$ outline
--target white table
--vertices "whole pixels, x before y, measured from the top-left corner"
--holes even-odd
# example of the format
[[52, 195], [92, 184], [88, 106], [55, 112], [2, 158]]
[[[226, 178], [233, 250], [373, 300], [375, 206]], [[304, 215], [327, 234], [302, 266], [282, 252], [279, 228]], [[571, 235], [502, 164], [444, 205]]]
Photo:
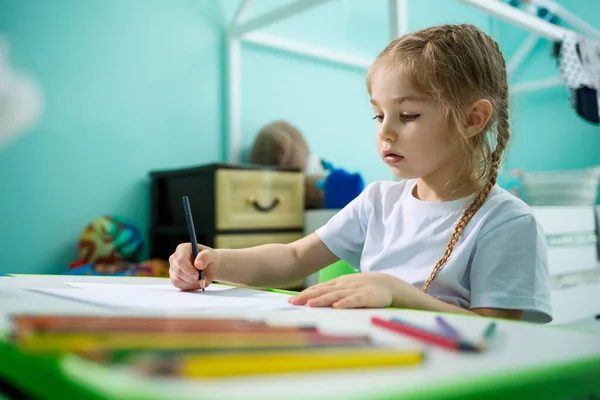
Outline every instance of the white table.
[[[339, 398], [349, 399], [384, 398], [390, 393], [395, 395], [419, 393], [427, 397], [444, 393], [481, 393], [482, 386], [492, 391], [530, 375], [529, 383], [534, 382], [541, 387], [548, 388], [554, 378], [546, 374], [544, 368], [560, 369], [561, 366], [593, 358], [597, 361], [595, 365], [600, 367], [600, 335], [558, 327], [499, 320], [496, 337], [485, 353], [469, 354], [429, 347], [425, 363], [419, 366], [355, 371], [295, 374], [246, 378], [229, 378], [216, 380], [186, 381], [171, 379], [154, 379], [140, 384], [157, 398], [172, 399], [204, 398], [235, 399], [249, 398], [272, 399]], [[89, 304], [84, 304], [27, 290], [34, 288], [65, 288], [64, 281], [147, 284], [168, 283], [168, 279], [154, 278], [141, 278], [36, 275], [30, 276], [0, 277], [0, 332], [8, 329], [8, 315], [16, 313], [111, 315], [125, 314], [131, 316], [131, 312], [112, 310]], [[324, 330], [334, 332], [356, 332], [375, 333], [381, 340], [389, 340], [399, 346], [424, 346], [410, 339], [382, 332], [370, 326], [369, 319], [374, 315], [386, 317], [395, 315], [416, 322], [433, 325], [435, 313], [406, 310], [346, 310], [312, 309], [305, 311], [274, 311], [259, 313], [242, 313], [245, 317], [263, 319], [273, 323], [285, 324], [303, 322], [315, 323]], [[478, 336], [490, 321], [484, 318], [446, 314], [447, 319], [467, 335]], [[85, 377], [96, 384], [109, 378], [111, 383], [103, 389], [122, 395], [131, 389], [131, 381], [125, 382], [113, 373], [109, 374], [99, 371], [97, 375]], [[157, 311], [155, 315], [194, 315], [193, 311]], [[77, 375], [76, 367], [66, 367], [67, 373]], [[549, 382], [543, 382], [547, 375]]]

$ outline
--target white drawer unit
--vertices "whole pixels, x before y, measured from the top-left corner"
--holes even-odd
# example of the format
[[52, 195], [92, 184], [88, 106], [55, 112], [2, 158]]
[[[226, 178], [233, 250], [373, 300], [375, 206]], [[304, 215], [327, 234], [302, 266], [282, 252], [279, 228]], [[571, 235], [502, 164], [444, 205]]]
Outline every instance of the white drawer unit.
[[596, 216], [596, 210], [594, 206], [551, 206], [547, 207], [532, 207], [534, 213], [545, 233], [548, 241], [548, 253], [550, 274], [556, 276], [599, 269], [598, 224]]

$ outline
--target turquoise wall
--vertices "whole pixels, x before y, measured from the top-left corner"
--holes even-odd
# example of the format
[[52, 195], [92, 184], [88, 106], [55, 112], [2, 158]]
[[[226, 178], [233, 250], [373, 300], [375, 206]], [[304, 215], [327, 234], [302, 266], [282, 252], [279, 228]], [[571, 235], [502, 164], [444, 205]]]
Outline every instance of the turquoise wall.
[[221, 93], [222, 13], [211, 1], [115, 0], [91, 1], [67, 0], [0, 0], [0, 31], [10, 40], [14, 65], [38, 77], [45, 95], [45, 112], [37, 125], [9, 147], [0, 150], [0, 272], [60, 272], [75, 258], [78, 237], [87, 223], [98, 216], [118, 214], [131, 218], [145, 234], [147, 228], [149, 200], [147, 172], [152, 169], [177, 167], [219, 160], [221, 155]]
[[[76, 257], [77, 239], [86, 223], [100, 215], [117, 214], [131, 218], [145, 234], [148, 221], [148, 171], [222, 160], [225, 149], [223, 78], [224, 29], [238, 4], [237, 0], [114, 0], [94, 1], [62, 0], [1, 0], [0, 5], [0, 32], [10, 40], [14, 63], [36, 76], [43, 88], [47, 106], [39, 123], [20, 139], [0, 152], [0, 272], [60, 272]], [[377, 155], [374, 143], [374, 127], [363, 72], [245, 44], [242, 53], [242, 142], [247, 150], [260, 127], [275, 119], [285, 119], [302, 129], [313, 152], [347, 169], [360, 171], [367, 181], [392, 178]], [[600, 164], [600, 129], [581, 120], [568, 105], [568, 93], [562, 87], [514, 97], [512, 116], [515, 137], [506, 166], [531, 170], [574, 168]], [[371, 58], [388, 43], [387, 0], [336, 0], [264, 30], [285, 37]], [[437, 23], [470, 22], [490, 31], [490, 18], [452, 0], [409, 0], [409, 29], [413, 30]], [[542, 42], [515, 78], [522, 80], [556, 75], [548, 42]], [[507, 25], [499, 24], [500, 42], [508, 57], [527, 34]], [[600, 4], [592, 0], [574, 0], [562, 2], [584, 17], [600, 15]], [[256, 0], [252, 16], [289, 1]], [[600, 27], [600, 17], [588, 21]]]

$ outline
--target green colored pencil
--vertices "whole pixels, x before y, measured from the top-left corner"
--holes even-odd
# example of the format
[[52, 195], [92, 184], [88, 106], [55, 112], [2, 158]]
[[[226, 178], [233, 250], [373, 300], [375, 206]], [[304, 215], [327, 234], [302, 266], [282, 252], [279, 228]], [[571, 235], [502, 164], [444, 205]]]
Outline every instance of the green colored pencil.
[[478, 344], [478, 348], [479, 347], [481, 351], [488, 347], [490, 341], [494, 335], [495, 333], [497, 323], [495, 322], [491, 322], [487, 327], [482, 336], [482, 338]]

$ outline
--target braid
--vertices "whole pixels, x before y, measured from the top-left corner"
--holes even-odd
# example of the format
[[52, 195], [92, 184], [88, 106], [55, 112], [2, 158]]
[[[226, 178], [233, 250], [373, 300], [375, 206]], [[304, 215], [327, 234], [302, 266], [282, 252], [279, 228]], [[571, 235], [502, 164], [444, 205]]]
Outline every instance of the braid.
[[426, 292], [429, 286], [449, 258], [465, 227], [477, 211], [483, 204], [496, 183], [499, 169], [503, 153], [510, 137], [508, 111], [508, 85], [506, 77], [506, 63], [497, 43], [494, 41], [495, 48], [501, 60], [502, 71], [498, 89], [500, 95], [497, 104], [497, 144], [491, 155], [491, 161], [487, 176], [487, 181], [485, 185], [462, 216], [455, 227], [454, 231], [445, 252], [434, 268], [432, 272], [426, 281], [423, 286], [422, 291]]

